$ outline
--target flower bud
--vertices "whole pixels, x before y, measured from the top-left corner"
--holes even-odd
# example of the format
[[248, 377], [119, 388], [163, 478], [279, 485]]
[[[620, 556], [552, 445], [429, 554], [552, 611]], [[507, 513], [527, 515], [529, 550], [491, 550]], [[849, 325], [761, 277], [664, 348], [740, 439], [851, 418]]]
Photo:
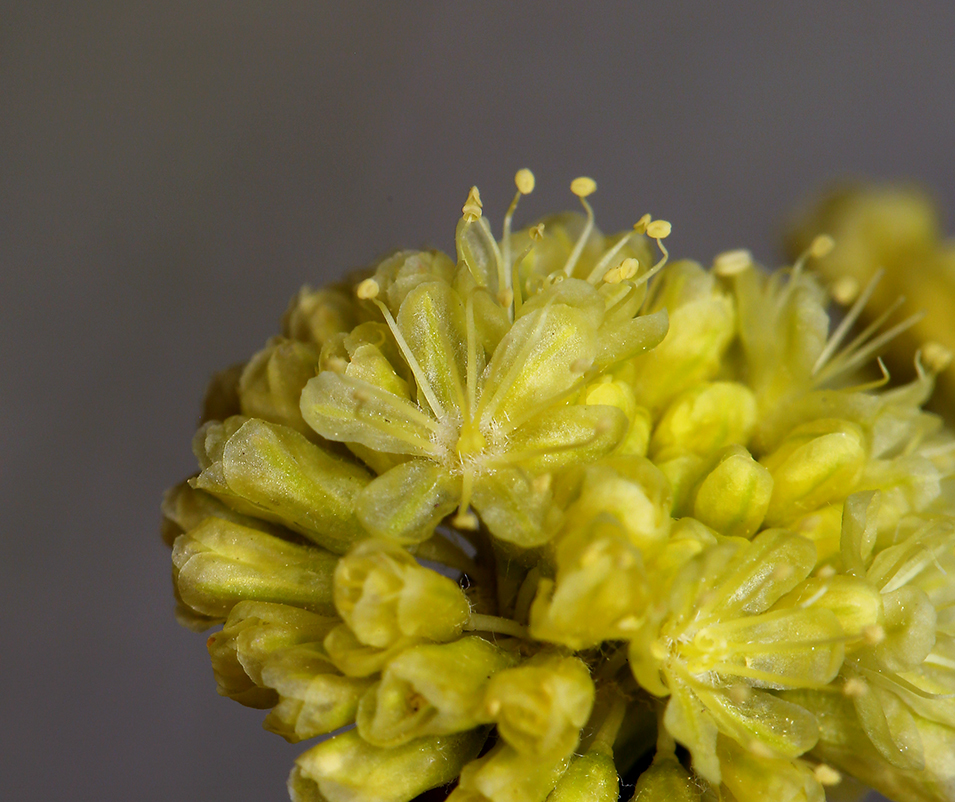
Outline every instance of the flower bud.
[[262, 671], [262, 679], [265, 685], [277, 692], [280, 700], [262, 724], [266, 729], [280, 735], [291, 743], [328, 733], [354, 722], [359, 701], [372, 683], [370, 679], [341, 676], [319, 646], [309, 644], [284, 650], [268, 660]]
[[530, 632], [535, 638], [565, 645], [576, 650], [593, 647], [605, 640], [623, 639], [631, 635], [640, 625], [647, 603], [649, 587], [640, 550], [631, 543], [624, 528], [612, 519], [598, 517], [587, 525], [574, 530], [563, 538], [557, 548], [557, 582], [542, 578], [530, 612]]
[[490, 752], [479, 759], [470, 763], [463, 768], [458, 785], [448, 798], [447, 802], [539, 802], [547, 797], [569, 765], [570, 757], [543, 757], [531, 759], [504, 742], [499, 742]]
[[612, 755], [601, 749], [593, 749], [582, 755], [574, 755], [570, 764], [545, 802], [619, 802], [619, 779]]
[[401, 746], [387, 749], [374, 746], [362, 740], [355, 728], [320, 743], [300, 756], [289, 778], [288, 787], [293, 802], [408, 802], [427, 790], [449, 783], [458, 775], [464, 765], [475, 757], [486, 739], [486, 732], [482, 729], [446, 736], [420, 738]]
[[211, 493], [238, 511], [281, 523], [336, 553], [343, 553], [363, 532], [356, 518], [355, 498], [372, 477], [366, 470], [326, 451], [290, 428], [251, 418], [241, 425], [221, 446], [221, 456], [215, 450], [209, 455], [215, 459], [193, 482], [193, 486]]
[[744, 385], [734, 382], [716, 382], [695, 386], [683, 392], [670, 403], [654, 430], [650, 448], [654, 458], [667, 459], [668, 455], [688, 452], [707, 456], [731, 444], [747, 444], [756, 422], [756, 402], [753, 393]]
[[408, 644], [402, 640], [389, 648], [381, 649], [361, 643], [347, 624], [340, 624], [332, 629], [326, 637], [323, 643], [324, 650], [337, 669], [347, 676], [354, 677], [366, 677], [378, 673], [389, 661], [406, 648]]
[[770, 502], [774, 482], [768, 470], [753, 459], [744, 447], [737, 446], [728, 448], [717, 464], [705, 477], [697, 488], [693, 505], [693, 516], [708, 526], [726, 536], [750, 537], [757, 532], [763, 521]]
[[396, 746], [425, 735], [441, 735], [475, 728], [487, 719], [482, 715], [481, 700], [489, 677], [518, 661], [516, 654], [504, 652], [489, 642], [477, 636], [469, 636], [447, 644], [426, 644], [409, 648], [388, 663], [379, 682], [362, 699], [358, 709], [357, 723], [360, 735], [368, 742], [380, 746]]
[[197, 528], [177, 538], [172, 551], [173, 577], [179, 595], [184, 603], [201, 614], [214, 617], [225, 617], [234, 606], [245, 599], [286, 604], [325, 614], [332, 614], [332, 578], [337, 557], [322, 549], [294, 544], [263, 532], [216, 518], [209, 518]]
[[830, 502], [843, 499], [851, 492], [867, 458], [864, 435], [860, 427], [850, 422], [833, 419], [822, 419], [799, 427], [793, 431], [774, 452], [760, 460], [773, 476], [773, 491], [766, 517], [766, 523], [770, 526], [783, 525]]
[[238, 392], [242, 414], [289, 427], [306, 436], [315, 436], [303, 419], [300, 410], [300, 398], [302, 390], [309, 379], [316, 375], [318, 366], [318, 353], [310, 346], [298, 341], [276, 338], [254, 356], [244, 368], [239, 383]]
[[293, 299], [283, 317], [282, 326], [283, 332], [286, 337], [314, 345], [320, 349], [328, 339], [337, 333], [351, 330], [358, 322], [358, 310], [352, 293], [341, 287], [332, 287], [316, 290], [304, 286]]
[[688, 771], [673, 757], [658, 757], [639, 777], [631, 802], [701, 802], [701, 790]]
[[470, 615], [470, 606], [461, 588], [452, 580], [418, 564], [410, 554], [399, 546], [386, 541], [368, 540], [360, 543], [340, 560], [335, 571], [334, 588], [335, 607], [361, 643], [378, 648], [385, 648], [401, 643], [408, 644], [423, 640], [443, 642], [457, 638]]
[[522, 665], [502, 671], [491, 678], [484, 699], [485, 711], [495, 722], [502, 738], [522, 755], [537, 759], [568, 756], [579, 742], [580, 730], [588, 719], [594, 702], [595, 689], [587, 666], [578, 658], [545, 653], [532, 658]]
[[279, 651], [305, 643], [320, 643], [337, 622], [335, 618], [322, 616], [291, 606], [264, 602], [244, 601], [233, 607], [221, 632], [215, 633], [208, 638], [207, 643], [220, 695], [227, 696], [248, 706], [264, 708], [273, 706], [278, 700], [276, 695], [262, 679], [262, 670], [267, 661]]
[[768, 757], [742, 747], [728, 738], [720, 738], [718, 749], [722, 773], [722, 782], [736, 800], [763, 800], [775, 802], [826, 802], [826, 793], [813, 771], [804, 762]]

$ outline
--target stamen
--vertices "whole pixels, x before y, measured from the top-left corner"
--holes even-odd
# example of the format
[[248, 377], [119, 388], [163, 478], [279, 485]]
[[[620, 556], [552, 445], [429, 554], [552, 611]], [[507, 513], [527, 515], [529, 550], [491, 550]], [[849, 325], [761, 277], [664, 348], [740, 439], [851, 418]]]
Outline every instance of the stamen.
[[929, 341], [924, 344], [921, 349], [921, 357], [923, 365], [931, 372], [937, 374], [944, 372], [952, 362], [953, 356], [952, 351], [936, 341]]
[[477, 186], [472, 186], [462, 210], [467, 222], [472, 223], [482, 217], [483, 211], [483, 204], [481, 200], [479, 190]]
[[[511, 269], [511, 279], [512, 299], [514, 304], [513, 308], [509, 310], [511, 322], [518, 316], [523, 302], [521, 283], [519, 277], [519, 267], [523, 261], [533, 249], [534, 244], [533, 242], [524, 249], [514, 262]], [[539, 240], [542, 236], [543, 224], [539, 224], [530, 230], [532, 240]], [[535, 238], [535, 232], [538, 232]]]
[[835, 246], [835, 242], [831, 236], [823, 234], [814, 238], [808, 249], [801, 254], [794, 264], [792, 270], [793, 278], [799, 277], [807, 261], [811, 258], [822, 258], [829, 254]]
[[359, 298], [370, 300], [376, 305], [383, 316], [397, 344], [412, 372], [419, 387], [436, 417], [440, 418], [447, 417], [447, 412], [439, 402], [436, 395], [425, 374], [398, 327], [390, 311], [385, 304], [378, 300], [379, 285], [372, 279], [367, 279], [359, 285], [357, 292]]
[[869, 685], [862, 679], [857, 677], [853, 677], [846, 680], [842, 687], [842, 693], [849, 698], [859, 698], [866, 695], [869, 690]]
[[523, 639], [527, 639], [527, 632], [525, 628], [512, 619], [497, 616], [472, 613], [468, 621], [464, 626], [464, 631], [473, 631], [486, 632], [507, 635]]
[[841, 306], [847, 306], [852, 303], [858, 298], [861, 288], [857, 280], [850, 276], [842, 276], [834, 282], [830, 288], [830, 293], [834, 300]]
[[668, 237], [672, 231], [672, 224], [665, 220], [656, 220], [647, 224], [646, 229], [646, 234], [651, 238], [659, 240]]
[[[502, 269], [505, 280], [500, 282], [501, 292], [509, 286], [506, 282], [511, 279], [510, 246], [511, 229], [513, 216], [521, 196], [529, 194], [534, 190], [535, 180], [533, 173], [528, 169], [524, 168], [515, 173], [515, 183], [518, 190], [506, 212], [503, 225], [502, 248]], [[510, 300], [506, 303], [501, 302], [503, 306], [510, 306]]]
[[325, 369], [338, 374], [344, 373], [348, 365], [347, 361], [341, 357], [335, 356], [330, 356], [325, 362], [324, 367]]
[[[662, 241], [662, 237], [655, 237], [657, 244], [663, 255], [661, 259], [648, 271], [634, 280], [634, 286], [638, 287], [648, 282], [654, 276], [661, 271], [668, 261], [668, 252]], [[664, 221], [654, 221], [657, 222], [666, 222]]]
[[879, 269], [874, 274], [851, 308], [828, 340], [823, 350], [820, 354], [813, 368], [814, 376], [826, 363], [836, 350], [843, 339], [860, 315], [875, 289], [885, 273], [884, 269]]
[[584, 228], [564, 266], [564, 272], [567, 277], [571, 276], [594, 226], [594, 213], [586, 198], [596, 190], [596, 182], [588, 177], [578, 177], [571, 182], [571, 192], [579, 198], [587, 214], [587, 218]]
[[587, 281], [595, 286], [608, 270], [608, 267], [620, 252], [638, 232], [635, 229], [626, 234], [611, 248], [604, 254], [587, 277]]
[[467, 349], [466, 382], [467, 393], [466, 398], [467, 407], [464, 411], [465, 421], [472, 421], [476, 405], [477, 360], [476, 355], [476, 343], [477, 339], [473, 305], [473, 293], [468, 293], [465, 306], [466, 318], [466, 339]]
[[822, 762], [815, 768], [813, 773], [817, 781], [824, 786], [834, 786], [840, 784], [842, 780], [842, 776], [840, 772], [834, 768]]
[[637, 274], [639, 267], [639, 262], [636, 258], [630, 257], [622, 261], [618, 266], [607, 271], [603, 276], [603, 282], [610, 284], [616, 284], [622, 281], [633, 278]]
[[864, 627], [862, 631], [863, 638], [868, 645], [873, 646], [877, 645], [885, 640], [886, 634], [884, 628], [880, 625], [875, 624]]
[[652, 220], [652, 216], [648, 213], [645, 213], [633, 227], [634, 231], [639, 234], [642, 234], [646, 232], [648, 226]]
[[724, 252], [715, 257], [712, 268], [714, 273], [719, 276], [726, 278], [740, 274], [750, 267], [753, 263], [752, 255], [750, 251], [745, 249], [738, 249]]

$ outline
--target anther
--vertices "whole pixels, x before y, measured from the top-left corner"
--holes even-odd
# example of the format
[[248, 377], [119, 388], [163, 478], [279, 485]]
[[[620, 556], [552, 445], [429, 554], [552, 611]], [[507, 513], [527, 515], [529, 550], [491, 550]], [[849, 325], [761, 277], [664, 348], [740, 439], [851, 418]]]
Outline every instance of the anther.
[[722, 277], [728, 277], [740, 274], [750, 267], [753, 263], [752, 255], [750, 251], [746, 249], [737, 249], [724, 252], [716, 256], [713, 262], [713, 272]]
[[345, 359], [337, 356], [332, 356], [325, 360], [324, 369], [325, 369], [338, 374], [344, 373], [347, 367], [348, 363]]
[[647, 224], [646, 229], [646, 235], [654, 239], [663, 239], [669, 236], [672, 231], [672, 224], [665, 220], [655, 220]]
[[479, 522], [477, 516], [469, 510], [464, 510], [457, 513], [451, 520], [452, 524], [458, 528], [470, 531], [476, 531], [479, 527]]
[[593, 366], [593, 360], [585, 357], [581, 357], [573, 362], [570, 366], [570, 370], [572, 373], [581, 374], [585, 373]]
[[842, 693], [849, 698], [859, 698], [865, 695], [869, 690], [868, 685], [863, 679], [856, 677], [852, 677], [845, 681], [842, 687]]
[[831, 578], [835, 576], [837, 572], [835, 568], [831, 564], [827, 564], [819, 568], [815, 575], [819, 578], [826, 579]]
[[850, 276], [842, 276], [833, 283], [830, 288], [830, 293], [833, 299], [841, 306], [847, 306], [851, 304], [858, 298], [861, 288], [857, 280]]
[[842, 774], [834, 768], [826, 764], [822, 763], [816, 766], [813, 772], [816, 779], [821, 785], [828, 786], [833, 786], [838, 785], [842, 780]]
[[545, 223], [540, 223], [530, 228], [528, 233], [532, 240], [539, 241], [543, 239], [545, 227]]
[[358, 285], [356, 292], [357, 297], [362, 300], [371, 300], [377, 297], [380, 289], [379, 284], [373, 278], [367, 278]]
[[497, 295], [497, 299], [501, 306], [509, 308], [514, 299], [514, 292], [509, 288], [502, 288]]
[[817, 236], [812, 242], [809, 249], [809, 253], [813, 258], [820, 259], [830, 254], [835, 246], [835, 242], [833, 238], [825, 233]]
[[575, 179], [571, 182], [570, 189], [573, 194], [581, 198], [585, 198], [594, 193], [597, 187], [596, 182], [591, 178], [584, 176]]
[[792, 565], [785, 563], [780, 563], [773, 568], [772, 577], [775, 581], [780, 582], [788, 580], [794, 574], [794, 569]]
[[606, 272], [603, 277], [604, 282], [610, 284], [616, 284], [620, 282], [634, 277], [639, 269], [639, 262], [636, 258], [630, 257], [623, 260], [620, 264]]
[[483, 204], [481, 200], [479, 191], [477, 187], [473, 186], [470, 190], [466, 201], [462, 209], [462, 211], [468, 222], [474, 222], [482, 216]]
[[763, 743], [753, 738], [748, 745], [748, 750], [754, 755], [761, 758], [768, 759], [776, 758], [777, 754], [773, 750]]
[[522, 195], [528, 195], [534, 190], [535, 184], [535, 178], [533, 173], [527, 168], [519, 169], [515, 176], [515, 183], [518, 190]]
[[940, 373], [946, 370], [952, 361], [953, 356], [952, 351], [936, 341], [929, 341], [924, 344], [921, 349], [921, 357], [924, 365], [931, 373]]
[[634, 225], [633, 228], [638, 234], [642, 234], [646, 232], [648, 226], [652, 220], [652, 216], [648, 213], [642, 216]]
[[542, 495], [550, 490], [552, 482], [552, 475], [549, 473], [545, 473], [535, 477], [531, 482], [532, 491], [537, 495]]
[[733, 684], [728, 690], [728, 694], [735, 703], [740, 705], [743, 704], [749, 700], [752, 694], [751, 689], [747, 686], [743, 684]]
[[867, 644], [874, 646], [882, 642], [886, 636], [884, 629], [881, 625], [873, 624], [863, 628], [862, 633], [863, 638]]

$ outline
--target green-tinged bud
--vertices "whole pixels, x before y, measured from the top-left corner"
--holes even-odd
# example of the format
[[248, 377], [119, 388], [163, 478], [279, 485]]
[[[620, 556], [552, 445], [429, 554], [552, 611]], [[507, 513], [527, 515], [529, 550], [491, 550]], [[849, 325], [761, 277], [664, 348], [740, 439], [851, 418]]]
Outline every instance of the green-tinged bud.
[[936, 611], [925, 592], [918, 587], [904, 586], [883, 595], [884, 622], [882, 626], [884, 635], [875, 646], [875, 655], [881, 665], [890, 672], [903, 672], [914, 669], [928, 656], [936, 642]]
[[655, 459], [667, 459], [669, 455], [690, 452], [706, 457], [732, 444], [747, 444], [755, 425], [756, 417], [756, 402], [752, 391], [744, 385], [734, 382], [716, 382], [692, 387], [677, 396], [667, 408], [654, 430], [650, 450]]
[[563, 757], [571, 753], [579, 742], [580, 730], [587, 721], [594, 703], [594, 685], [587, 667], [580, 659], [545, 653], [532, 658], [523, 665], [501, 671], [490, 679], [484, 698], [485, 713], [496, 723], [500, 736], [522, 755], [536, 759]]
[[313, 432], [303, 419], [300, 410], [300, 398], [302, 390], [309, 379], [316, 375], [318, 366], [318, 352], [311, 346], [295, 340], [287, 340], [276, 338], [250, 360], [242, 373], [238, 390], [241, 414], [290, 427], [307, 436], [313, 436]]
[[437, 645], [426, 644], [409, 648], [388, 663], [379, 682], [362, 698], [358, 711], [357, 723], [360, 734], [367, 742], [380, 746], [396, 746], [425, 735], [443, 735], [475, 728], [487, 720], [482, 708], [484, 690], [489, 678], [497, 672], [514, 664], [519, 659], [516, 654], [505, 652], [480, 637], [468, 636], [452, 643]]
[[652, 420], [649, 410], [638, 405], [631, 385], [622, 380], [612, 380], [608, 374], [605, 379], [592, 385], [585, 391], [583, 399], [585, 404], [612, 406], [622, 410], [630, 423], [627, 431], [614, 453], [620, 455], [646, 456], [652, 429]]
[[315, 345], [319, 349], [336, 333], [349, 331], [359, 323], [358, 309], [353, 293], [344, 288], [334, 287], [314, 290], [307, 286], [302, 288], [291, 301], [282, 321], [282, 330], [286, 337]]
[[641, 626], [650, 590], [640, 550], [632, 544], [625, 529], [615, 520], [604, 515], [564, 536], [557, 548], [557, 580], [542, 579], [530, 611], [530, 632], [534, 638], [564, 645], [576, 650], [593, 647], [605, 640], [615, 640], [628, 638]]
[[776, 603], [776, 610], [788, 607], [799, 609], [809, 607], [829, 610], [835, 615], [844, 634], [850, 640], [863, 639], [878, 626], [882, 613], [882, 601], [878, 590], [866, 579], [839, 575], [810, 577]]
[[560, 779], [554, 789], [547, 798], [545, 802], [617, 802], [619, 798], [619, 779], [612, 756], [605, 751], [597, 749], [572, 758], [569, 766]]
[[572, 759], [566, 756], [531, 758], [503, 742], [499, 742], [487, 755], [463, 767], [458, 785], [448, 798], [448, 802], [541, 802], [552, 791]]
[[283, 529], [256, 518], [238, 513], [210, 494], [193, 487], [186, 481], [167, 490], [163, 497], [161, 508], [162, 516], [162, 534], [164, 541], [171, 548], [175, 540], [178, 536], [195, 528], [209, 517], [220, 518], [276, 535], [282, 534]]
[[335, 607], [361, 643], [382, 649], [401, 643], [408, 644], [423, 640], [443, 642], [457, 638], [470, 615], [470, 606], [464, 593], [455, 582], [431, 569], [419, 565], [411, 555], [401, 547], [386, 541], [368, 540], [360, 543], [340, 560], [335, 570], [334, 591]]
[[587, 526], [598, 516], [612, 516], [619, 524], [634, 547], [642, 549], [652, 550], [666, 540], [671, 524], [670, 512], [673, 502], [672, 491], [666, 478], [657, 467], [647, 459], [637, 456], [615, 456], [606, 458], [587, 468], [580, 489], [579, 496], [567, 513], [567, 528]]
[[721, 764], [723, 785], [730, 791], [737, 802], [747, 802], [751, 800], [762, 800], [776, 802], [825, 802], [826, 795], [821, 779], [838, 782], [838, 772], [813, 771], [805, 762], [774, 758], [763, 754], [757, 749], [747, 749], [725, 738], [720, 738], [718, 753]]
[[276, 691], [279, 697], [278, 703], [263, 723], [265, 729], [280, 735], [292, 743], [331, 732], [354, 722], [360, 699], [372, 684], [370, 679], [341, 676], [319, 646], [312, 644], [287, 649], [272, 657], [262, 669], [263, 683]]
[[693, 516], [715, 530], [726, 536], [750, 537], [757, 532], [762, 524], [769, 506], [773, 488], [773, 480], [768, 470], [753, 459], [751, 455], [742, 446], [731, 446], [698, 486], [693, 503]]
[[262, 680], [262, 670], [268, 660], [279, 651], [307, 643], [320, 643], [338, 622], [336, 618], [322, 616], [292, 606], [263, 602], [243, 601], [233, 607], [221, 632], [211, 635], [207, 642], [219, 693], [248, 706], [261, 708], [272, 707], [278, 700], [270, 685]]
[[458, 775], [464, 765], [475, 757], [486, 739], [486, 732], [482, 729], [446, 736], [420, 738], [398, 747], [386, 749], [367, 744], [354, 728], [321, 743], [299, 756], [287, 784], [293, 802], [408, 802], [427, 790], [449, 783]]
[[631, 802], [701, 802], [702, 790], [698, 783], [682, 765], [673, 757], [662, 758], [658, 756], [647, 770], [640, 775]]
[[403, 640], [388, 648], [381, 649], [361, 643], [347, 624], [340, 624], [331, 630], [323, 642], [324, 650], [334, 665], [344, 674], [351, 677], [367, 677], [380, 672], [387, 663], [407, 647], [407, 643]]
[[830, 502], [843, 499], [853, 490], [854, 484], [866, 461], [865, 437], [860, 427], [850, 422], [832, 419], [823, 419], [796, 428], [774, 452], [760, 460], [773, 476], [773, 492], [766, 518], [767, 526], [777, 526], [790, 522]]
[[221, 455], [193, 481], [193, 486], [211, 493], [238, 511], [284, 524], [330, 550], [341, 553], [364, 534], [356, 516], [356, 497], [372, 478], [366, 470], [326, 451], [292, 429], [251, 418], [240, 426], [222, 445]]
[[332, 596], [332, 579], [337, 556], [322, 549], [295, 544], [253, 529], [211, 517], [198, 527], [176, 539], [172, 551], [173, 575], [178, 593], [183, 602], [203, 615], [224, 618], [235, 605], [246, 599], [286, 604], [325, 614], [333, 613]]
[[661, 345], [634, 360], [636, 371], [634, 387], [638, 403], [653, 410], [660, 410], [682, 391], [714, 377], [719, 372], [721, 360], [735, 332], [736, 318], [732, 299], [721, 290], [712, 276], [695, 263], [684, 261], [671, 264], [661, 278], [662, 291], [656, 296], [651, 311], [665, 308], [669, 313], [669, 330]]

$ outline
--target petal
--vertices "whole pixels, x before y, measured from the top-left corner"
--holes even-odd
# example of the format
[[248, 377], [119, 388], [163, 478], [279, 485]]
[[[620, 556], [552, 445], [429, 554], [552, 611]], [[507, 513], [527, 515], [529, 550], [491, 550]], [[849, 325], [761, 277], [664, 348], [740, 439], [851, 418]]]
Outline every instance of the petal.
[[411, 402], [373, 384], [329, 371], [325, 371], [307, 383], [303, 391], [301, 399], [302, 414], [308, 424], [318, 433], [330, 440], [344, 442], [355, 442], [377, 451], [418, 456], [435, 456], [439, 450], [431, 441], [432, 434], [438, 429], [436, 421]]
[[554, 402], [579, 381], [584, 371], [590, 366], [597, 350], [596, 332], [583, 311], [564, 305], [552, 305], [532, 312], [518, 319], [496, 350], [488, 367], [488, 375], [478, 409], [482, 429], [497, 427], [507, 432], [529, 419], [550, 403]]
[[552, 506], [550, 489], [537, 487], [527, 473], [515, 468], [503, 468], [481, 476], [476, 480], [472, 498], [472, 504], [495, 537], [524, 548], [541, 545], [551, 539], [560, 524], [560, 513]]
[[442, 519], [453, 511], [460, 498], [460, 478], [452, 476], [446, 469], [428, 460], [414, 459], [394, 467], [371, 482], [357, 498], [358, 516], [363, 526], [375, 535], [404, 543], [419, 543], [429, 538]]

